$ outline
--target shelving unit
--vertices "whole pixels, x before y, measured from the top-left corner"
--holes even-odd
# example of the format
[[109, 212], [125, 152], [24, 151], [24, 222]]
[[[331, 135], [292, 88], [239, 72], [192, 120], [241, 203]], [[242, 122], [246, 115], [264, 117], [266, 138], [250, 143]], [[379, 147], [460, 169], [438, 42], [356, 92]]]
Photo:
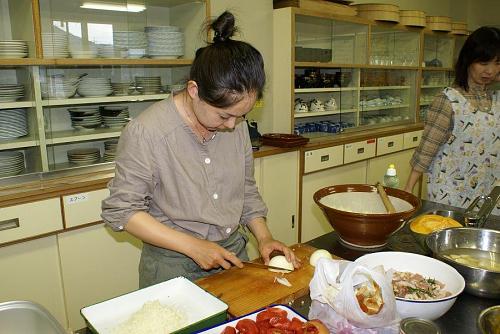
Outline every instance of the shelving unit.
[[[0, 84], [22, 84], [25, 88], [25, 96], [16, 102], [0, 102], [0, 110], [13, 109], [25, 109], [28, 121], [29, 134], [23, 137], [0, 140], [0, 154], [14, 150], [23, 152], [25, 169], [21, 174], [44, 172], [66, 169], [79, 169], [83, 167], [67, 162], [66, 151], [74, 148], [97, 147], [103, 153], [105, 141], [119, 138], [122, 128], [101, 126], [93, 129], [74, 129], [67, 109], [73, 107], [101, 107], [118, 105], [127, 107], [131, 118], [135, 117], [152, 103], [169, 97], [170, 92], [165, 90], [165, 85], [178, 84], [185, 78], [196, 49], [205, 44], [199, 30], [209, 15], [210, 0], [179, 0], [145, 1], [146, 10], [136, 13], [83, 9], [78, 1], [54, 0], [4, 0], [0, 18], [2, 22], [0, 29], [0, 39], [27, 40], [29, 53], [27, 58], [0, 58]], [[162, 91], [154, 94], [138, 94], [96, 97], [75, 96], [63, 99], [46, 98], [42, 96], [42, 84], [52, 75], [66, 76], [81, 75], [87, 72], [89, 77], [109, 78], [111, 82], [134, 82], [136, 76], [161, 76]], [[183, 35], [183, 55], [177, 59], [132, 58], [132, 52], [114, 49], [119, 42], [113, 32], [120, 31], [144, 32], [146, 26], [178, 26]], [[113, 58], [93, 58], [91, 54], [85, 58], [71, 58], [71, 51], [88, 50], [95, 47], [100, 49], [105, 44], [114, 51]], [[169, 46], [162, 46], [163, 58], [168, 58]], [[155, 52], [151, 45], [145, 45], [145, 52]], [[64, 53], [66, 47], [68, 57], [50, 57]], [[66, 42], [56, 42], [63, 35]], [[127, 38], [127, 47], [133, 42]]]

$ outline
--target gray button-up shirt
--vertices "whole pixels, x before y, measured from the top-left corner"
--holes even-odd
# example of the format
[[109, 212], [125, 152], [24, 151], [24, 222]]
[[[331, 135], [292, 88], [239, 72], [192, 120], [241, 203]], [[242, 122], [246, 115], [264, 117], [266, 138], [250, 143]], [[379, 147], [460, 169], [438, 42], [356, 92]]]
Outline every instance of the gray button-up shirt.
[[267, 216], [267, 209], [257, 189], [254, 177], [253, 155], [246, 122], [239, 122], [233, 131], [221, 131], [211, 140], [205, 143], [200, 143], [195, 134], [183, 120], [177, 110], [172, 97], [151, 106], [129, 123], [122, 133], [119, 141], [116, 161], [115, 176], [109, 183], [110, 196], [102, 202], [102, 219], [115, 230], [122, 230], [132, 215], [139, 211], [145, 211], [162, 223], [172, 228], [195, 236], [213, 241], [224, 240], [237, 229], [239, 224], [246, 224], [255, 218]]

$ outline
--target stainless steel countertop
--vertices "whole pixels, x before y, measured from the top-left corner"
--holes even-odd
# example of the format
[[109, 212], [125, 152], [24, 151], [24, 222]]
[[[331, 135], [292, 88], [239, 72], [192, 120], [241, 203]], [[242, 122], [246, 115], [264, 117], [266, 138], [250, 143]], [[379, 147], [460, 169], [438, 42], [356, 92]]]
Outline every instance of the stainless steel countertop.
[[[490, 299], [477, 297], [464, 292], [457, 299], [457, 300], [450, 310], [443, 316], [435, 321], [440, 328], [443, 334], [471, 334], [480, 333], [476, 323], [479, 313], [486, 308], [491, 306], [500, 304], [500, 299]], [[369, 252], [362, 250], [349, 249], [340, 243], [336, 232], [331, 232], [310, 241], [306, 243], [315, 247], [329, 250], [331, 253], [348, 260], [353, 260]], [[428, 255], [415, 241], [411, 235], [407, 227], [405, 227], [394, 235], [389, 242], [388, 246], [374, 251], [387, 251], [392, 250], [413, 252]], [[423, 201], [422, 207], [415, 215], [434, 210], [455, 210], [463, 212], [465, 210], [428, 201]], [[311, 301], [308, 295], [296, 300], [291, 306], [301, 314], [308, 318], [309, 308]], [[490, 216], [486, 223], [485, 228], [500, 230], [500, 217], [496, 216]]]

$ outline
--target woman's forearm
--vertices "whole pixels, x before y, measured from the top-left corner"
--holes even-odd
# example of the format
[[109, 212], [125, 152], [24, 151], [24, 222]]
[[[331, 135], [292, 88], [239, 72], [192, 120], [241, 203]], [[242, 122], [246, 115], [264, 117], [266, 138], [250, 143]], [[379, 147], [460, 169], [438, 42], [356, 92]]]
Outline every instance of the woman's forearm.
[[404, 190], [411, 193], [412, 192], [415, 185], [420, 178], [422, 174], [422, 172], [420, 172], [414, 169], [412, 169], [406, 184]]

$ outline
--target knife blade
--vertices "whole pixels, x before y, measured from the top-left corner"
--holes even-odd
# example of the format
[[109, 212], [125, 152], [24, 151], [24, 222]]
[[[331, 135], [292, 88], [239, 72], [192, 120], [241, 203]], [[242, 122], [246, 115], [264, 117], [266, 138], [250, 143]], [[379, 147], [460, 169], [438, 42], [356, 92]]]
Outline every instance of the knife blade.
[[283, 271], [292, 272], [293, 270], [283, 268], [272, 266], [267, 265], [259, 263], [251, 262], [247, 261], [243, 261], [241, 262], [245, 265], [248, 265], [257, 268], [269, 270], [270, 269]]

